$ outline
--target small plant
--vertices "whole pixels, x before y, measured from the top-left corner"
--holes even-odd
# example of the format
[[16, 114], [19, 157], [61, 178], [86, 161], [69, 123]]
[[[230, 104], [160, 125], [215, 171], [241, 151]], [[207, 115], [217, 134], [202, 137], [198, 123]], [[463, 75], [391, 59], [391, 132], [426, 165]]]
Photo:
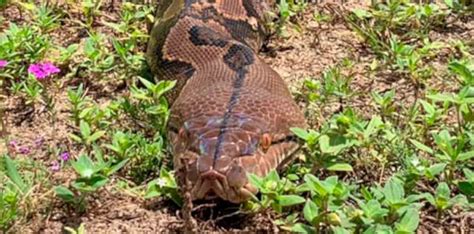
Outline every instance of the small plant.
[[463, 171], [466, 178], [465, 180], [461, 181], [458, 183], [458, 187], [461, 192], [465, 194], [471, 203], [474, 203], [474, 172], [471, 170], [467, 168], [466, 167]]
[[349, 197], [349, 188], [343, 183], [339, 182], [337, 176], [332, 176], [325, 179], [327, 180], [321, 181], [310, 173], [304, 176], [305, 184], [299, 186], [298, 190], [305, 191], [309, 191], [311, 195], [311, 199], [307, 200], [303, 209], [304, 219], [311, 225], [306, 225], [301, 223], [295, 224], [291, 231], [317, 232], [320, 231], [323, 226], [328, 226], [332, 225], [339, 226], [341, 225], [341, 218], [337, 211], [341, 209], [345, 200]]
[[91, 147], [93, 143], [94, 143], [106, 133], [105, 131], [101, 130], [93, 132], [90, 125], [85, 121], [81, 120], [79, 126], [80, 124], [80, 136], [71, 133], [69, 136], [75, 141], [79, 143], [85, 144], [86, 146]]
[[170, 199], [179, 206], [182, 206], [182, 198], [180, 197], [179, 190], [174, 175], [167, 170], [163, 166], [160, 171], [159, 178], [151, 181], [146, 185], [146, 190], [144, 196], [145, 199], [151, 199], [151, 198], [164, 196]]
[[72, 89], [68, 89], [67, 95], [68, 95], [69, 102], [71, 103], [71, 108], [72, 116], [71, 116], [75, 124], [75, 126], [79, 126], [80, 125], [82, 109], [83, 111], [86, 107], [88, 101], [86, 97], [86, 93], [84, 91], [83, 86], [84, 85], [80, 84], [75, 91]]
[[86, 200], [87, 196], [98, 191], [102, 187], [108, 183], [108, 177], [110, 176], [119, 170], [126, 164], [128, 160], [124, 160], [114, 164], [114, 160], [112, 159], [105, 161], [100, 150], [96, 147], [95, 151], [95, 155], [98, 160], [94, 162], [88, 155], [80, 155], [77, 160], [71, 162], [72, 166], [79, 177], [72, 182], [71, 186], [73, 191], [69, 188], [62, 185], [57, 186], [54, 188], [56, 195], [64, 201], [72, 204], [80, 211], [85, 211], [86, 205]]
[[305, 201], [303, 197], [296, 195], [286, 195], [287, 192], [295, 189], [294, 184], [285, 178], [282, 180], [276, 171], [272, 171], [263, 178], [258, 177], [254, 175], [249, 175], [249, 179], [252, 185], [256, 187], [262, 195], [261, 200], [255, 199], [259, 202], [254, 206], [260, 209], [266, 209], [271, 207], [276, 211], [280, 213], [283, 211], [283, 208], [303, 203]]
[[432, 194], [428, 193], [424, 196], [426, 196], [426, 200], [437, 209], [437, 214], [438, 220], [446, 210], [451, 208], [456, 205], [460, 205], [463, 206], [467, 204], [467, 201], [465, 196], [459, 194], [454, 197], [451, 197], [451, 191], [449, 187], [445, 182], [440, 182], [442, 183], [439, 183], [436, 189], [434, 196]]

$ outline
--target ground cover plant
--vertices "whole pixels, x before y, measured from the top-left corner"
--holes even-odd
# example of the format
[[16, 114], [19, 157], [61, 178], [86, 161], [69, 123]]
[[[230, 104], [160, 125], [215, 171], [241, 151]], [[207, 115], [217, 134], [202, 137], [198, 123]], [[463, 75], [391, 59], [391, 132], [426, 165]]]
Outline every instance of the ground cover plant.
[[104, 230], [138, 232], [182, 231], [192, 226], [209, 231], [286, 231], [306, 233], [397, 233], [431, 232], [469, 233], [474, 231], [474, 17], [471, 1], [446, 0], [439, 3], [413, 3], [403, 0], [395, 0], [378, 3], [317, 4], [300, 1], [280, 1], [268, 25], [273, 34], [260, 56], [287, 80], [294, 97], [304, 110], [310, 129], [292, 129], [303, 145], [296, 159], [283, 173], [272, 172], [263, 179], [249, 174], [250, 181], [261, 191], [254, 199], [240, 205], [205, 203], [188, 207], [179, 191], [167, 147], [166, 130], [169, 106], [164, 94], [174, 87], [174, 82], [153, 82], [144, 59], [149, 24], [153, 21], [154, 5], [148, 1], [18, 1], [0, 0], [0, 231], [5, 232], [50, 232], [91, 233]]

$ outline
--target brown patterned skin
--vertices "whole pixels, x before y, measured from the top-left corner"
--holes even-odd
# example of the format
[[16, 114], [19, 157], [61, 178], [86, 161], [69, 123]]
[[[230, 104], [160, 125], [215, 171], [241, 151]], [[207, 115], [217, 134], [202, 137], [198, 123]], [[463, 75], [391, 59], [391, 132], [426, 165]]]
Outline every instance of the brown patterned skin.
[[171, 106], [171, 114], [168, 127], [176, 172], [184, 165], [180, 164], [180, 157], [190, 158], [187, 176], [193, 187], [191, 192], [193, 199], [209, 199], [217, 196], [230, 202], [239, 203], [246, 200], [258, 191], [248, 182], [247, 173], [252, 173], [263, 176], [273, 169], [279, 169], [291, 160], [291, 156], [299, 146], [289, 127], [306, 127], [305, 119], [281, 77], [257, 56], [257, 52], [261, 45], [265, 31], [261, 24], [264, 12], [269, 9], [268, 1], [248, 0], [161, 0], [157, 9], [157, 19], [151, 31], [151, 37], [147, 51], [147, 60], [154, 74], [160, 79], [177, 80], [177, 85], [168, 96]]

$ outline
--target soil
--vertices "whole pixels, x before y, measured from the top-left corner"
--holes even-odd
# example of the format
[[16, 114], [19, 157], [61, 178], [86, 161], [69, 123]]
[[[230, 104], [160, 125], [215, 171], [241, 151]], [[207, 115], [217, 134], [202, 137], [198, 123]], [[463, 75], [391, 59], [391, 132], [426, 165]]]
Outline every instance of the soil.
[[[331, 4], [310, 4], [301, 17], [301, 32], [294, 32], [286, 39], [271, 38], [266, 51], [261, 53], [261, 57], [285, 79], [297, 99], [300, 95], [299, 91], [305, 78], [320, 78], [326, 69], [341, 62], [346, 58], [354, 60], [356, 65], [351, 69], [354, 78], [350, 88], [358, 94], [355, 100], [351, 100], [349, 105], [368, 115], [376, 111], [370, 96], [371, 91], [383, 92], [395, 88], [397, 101], [403, 105], [411, 105], [414, 99], [413, 85], [407, 81], [382, 72], [373, 76], [365, 76], [367, 70], [374, 57], [353, 32], [335, 14], [331, 23], [318, 23], [313, 18], [313, 13], [317, 11], [329, 13]], [[49, 195], [45, 198], [38, 198], [45, 208], [31, 217], [28, 221], [13, 227], [13, 232], [24, 233], [62, 233], [65, 227], [76, 227], [83, 222], [88, 233], [168, 233], [183, 232], [184, 223], [180, 211], [177, 206], [166, 200], [147, 201], [130, 195], [114, 187], [110, 186], [90, 199], [87, 211], [80, 214], [75, 213], [71, 208]], [[69, 113], [65, 86], [83, 81], [73, 77], [64, 81], [63, 85], [51, 91], [55, 94], [56, 104], [56, 116], [52, 127], [49, 115], [43, 108], [25, 109], [23, 101], [11, 96], [6, 97], [7, 125], [10, 139], [18, 139], [18, 144], [32, 146], [33, 150], [28, 156], [48, 168], [52, 162], [52, 153], [47, 149], [58, 148], [69, 151], [73, 155], [77, 155], [81, 152], [68, 139], [68, 134], [76, 129], [68, 124]], [[281, 232], [272, 221], [278, 216], [270, 211], [252, 215], [237, 213], [238, 209], [230, 204], [218, 204], [214, 206], [201, 208], [193, 212], [198, 222], [199, 232]], [[461, 230], [474, 234], [474, 213], [460, 213], [451, 215], [447, 218], [438, 220], [428, 212], [420, 224], [419, 233], [432, 233], [444, 230], [448, 233], [455, 233]], [[461, 29], [435, 33], [430, 37], [448, 41], [454, 38], [470, 40], [474, 37], [474, 23], [472, 21], [456, 25]], [[120, 94], [118, 85], [106, 82], [90, 88], [90, 94], [97, 102], [105, 104], [112, 97]], [[56, 41], [64, 46], [76, 42], [81, 42], [88, 35], [77, 29], [77, 25], [61, 25], [64, 31], [54, 35]], [[344, 104], [336, 103], [327, 107], [319, 116], [309, 120], [315, 128]], [[74, 173], [68, 169], [52, 174], [49, 182], [53, 184], [67, 183], [73, 179]], [[11, 22], [22, 23], [25, 19], [19, 16], [18, 8], [10, 7], [0, 14]], [[118, 3], [106, 4], [108, 13], [107, 20], [118, 19]], [[443, 74], [439, 74], [433, 85], [444, 86]], [[44, 139], [44, 144], [38, 148], [33, 147], [38, 139]], [[352, 4], [345, 7], [351, 8], [364, 5]], [[445, 56], [441, 54], [435, 59], [442, 61]], [[7, 28], [5, 24], [0, 26], [0, 30]], [[301, 101], [301, 106], [305, 109], [305, 104]], [[71, 10], [69, 14], [78, 14]], [[47, 191], [36, 191], [40, 194]]]

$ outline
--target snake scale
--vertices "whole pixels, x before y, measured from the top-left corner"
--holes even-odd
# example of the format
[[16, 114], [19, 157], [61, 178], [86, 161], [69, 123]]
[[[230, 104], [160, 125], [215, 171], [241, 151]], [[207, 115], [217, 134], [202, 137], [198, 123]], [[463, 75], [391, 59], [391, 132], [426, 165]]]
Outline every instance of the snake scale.
[[246, 0], [160, 0], [157, 6], [156, 19], [151, 29], [146, 55], [147, 61], [153, 74], [160, 80], [176, 80], [176, 85], [167, 97], [171, 105], [168, 129], [175, 170], [183, 167], [180, 158], [184, 157], [189, 158], [185, 176], [191, 183], [191, 195], [193, 200], [219, 198], [235, 203], [243, 202], [259, 191], [248, 182], [247, 174], [252, 173], [263, 177], [271, 170], [280, 169], [291, 161], [293, 153], [300, 147], [290, 130], [291, 127], [307, 127], [304, 116], [292, 97], [283, 79], [268, 65], [259, 58], [257, 53], [263, 43], [266, 31], [263, 25], [264, 13], [272, 7], [272, 1]]

